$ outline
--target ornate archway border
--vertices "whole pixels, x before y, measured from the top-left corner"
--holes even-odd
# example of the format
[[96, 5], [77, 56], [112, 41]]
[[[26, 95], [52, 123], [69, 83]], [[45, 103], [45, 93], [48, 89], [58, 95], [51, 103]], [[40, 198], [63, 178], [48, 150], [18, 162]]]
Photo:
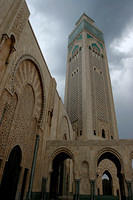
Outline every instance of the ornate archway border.
[[74, 156], [71, 150], [68, 148], [64, 146], [57, 148], [51, 155], [49, 160], [52, 160], [53, 162], [53, 160], [57, 155], [61, 153], [65, 153], [70, 156], [70, 157], [74, 162]]
[[53, 153], [49, 154], [48, 158], [47, 159], [47, 170], [46, 170], [48, 175], [49, 171], [50, 173], [52, 169], [52, 163], [54, 159], [57, 155], [61, 153], [65, 153], [69, 156], [71, 156], [69, 157], [73, 160], [73, 164], [75, 162], [74, 155], [74, 153], [68, 148], [64, 146], [62, 146], [58, 148], [51, 152]]
[[42, 123], [44, 119], [45, 108], [46, 102], [45, 87], [43, 79], [43, 75], [40, 64], [38, 62], [34, 57], [29, 54], [24, 54], [26, 55], [23, 55], [19, 58], [17, 60], [17, 62], [16, 62], [14, 67], [13, 70], [11, 77], [11, 87], [10, 91], [8, 90], [12, 95], [13, 95], [15, 91], [14, 86], [14, 82], [15, 74], [19, 66], [19, 64], [25, 60], [30, 60], [35, 66], [37, 70], [40, 77], [40, 80], [42, 88], [42, 106], [40, 116], [38, 122], [38, 128], [41, 128], [42, 127]]
[[116, 156], [118, 159], [121, 165], [121, 171], [124, 172], [124, 164], [120, 154], [118, 151], [112, 148], [108, 147], [101, 149], [97, 154], [95, 158], [95, 166], [97, 169], [97, 164], [98, 160], [100, 157], [102, 155], [107, 152], [109, 152]]

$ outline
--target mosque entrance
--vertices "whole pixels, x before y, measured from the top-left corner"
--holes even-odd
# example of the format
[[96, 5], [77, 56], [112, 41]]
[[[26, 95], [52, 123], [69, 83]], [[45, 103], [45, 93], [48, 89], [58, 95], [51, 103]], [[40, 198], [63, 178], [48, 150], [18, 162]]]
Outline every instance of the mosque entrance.
[[113, 170], [113, 165], [115, 166], [116, 170], [116, 174], [112, 176], [110, 172], [109, 171], [104, 169], [104, 172], [102, 178], [102, 189], [101, 194], [104, 196], [117, 196], [118, 199], [118, 196], [121, 200], [125, 200], [126, 199], [125, 192], [125, 181], [124, 174], [122, 172], [122, 167], [120, 161], [116, 155], [111, 152], [105, 152], [100, 156], [97, 163], [98, 168], [103, 161], [103, 164], [105, 160], [106, 163], [110, 163], [110, 167], [112, 165], [111, 169], [109, 169], [110, 171]]
[[22, 153], [20, 148], [19, 146], [15, 146], [12, 150], [9, 156], [9, 158], [5, 165], [5, 166], [1, 183], [0, 188], [0, 199], [13, 200], [15, 200], [16, 193], [17, 189], [18, 181], [19, 181], [20, 169], [21, 171], [20, 165], [22, 157]]
[[73, 186], [72, 188], [73, 182], [73, 161], [71, 157], [67, 154], [63, 152], [60, 152], [54, 159], [52, 165], [53, 170], [51, 175], [50, 188], [50, 199], [68, 199], [73, 193]]
[[103, 175], [102, 177], [102, 181], [103, 195], [112, 195], [112, 177], [110, 173], [106, 170]]

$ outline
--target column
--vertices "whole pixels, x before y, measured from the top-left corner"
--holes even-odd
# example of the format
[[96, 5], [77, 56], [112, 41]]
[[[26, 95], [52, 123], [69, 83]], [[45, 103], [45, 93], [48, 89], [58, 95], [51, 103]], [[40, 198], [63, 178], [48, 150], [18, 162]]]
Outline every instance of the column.
[[95, 200], [95, 180], [90, 180], [91, 192], [91, 200]]
[[79, 200], [80, 190], [80, 179], [75, 179], [75, 191], [74, 200]]
[[47, 182], [47, 178], [43, 177], [42, 178], [42, 187], [41, 191], [42, 195], [41, 196], [41, 200], [46, 200], [47, 199], [46, 186]]
[[21, 167], [21, 172], [20, 173], [18, 185], [16, 195], [16, 199], [19, 199], [21, 194], [21, 190], [23, 179], [24, 173], [24, 169], [25, 168]]
[[30, 177], [28, 190], [26, 200], [31, 200], [31, 196], [33, 183], [34, 176], [36, 164], [37, 156], [39, 145], [39, 135], [36, 135], [36, 139], [34, 149], [33, 159], [32, 164]]
[[48, 171], [48, 176], [46, 180], [46, 199], [49, 199], [50, 195], [51, 190], [50, 192], [51, 182], [51, 175], [53, 171], [51, 168], [49, 172]]
[[126, 181], [127, 185], [128, 193], [128, 200], [132, 200], [132, 190], [131, 181]]

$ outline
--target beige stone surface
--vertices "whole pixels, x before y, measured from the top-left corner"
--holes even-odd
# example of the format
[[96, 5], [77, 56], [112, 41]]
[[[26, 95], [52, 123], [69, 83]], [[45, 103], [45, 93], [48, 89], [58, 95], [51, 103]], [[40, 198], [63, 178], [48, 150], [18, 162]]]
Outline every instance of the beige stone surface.
[[[100, 41], [94, 36], [90, 40], [86, 36], [87, 32], [84, 30], [82, 34], [82, 40], [75, 39], [72, 44], [72, 49], [76, 44], [83, 49], [76, 51], [73, 56], [71, 50], [68, 54], [65, 96], [65, 107], [56, 89], [56, 81], [52, 78], [38, 44], [30, 24], [28, 20], [29, 14], [25, 1], [5, 1], [1, 0], [0, 3], [0, 182], [2, 181], [5, 165], [9, 158], [12, 150], [16, 145], [21, 149], [22, 157], [20, 165], [21, 169], [16, 195], [19, 196], [22, 189], [23, 178], [25, 169], [28, 170], [25, 191], [25, 196], [28, 190], [35, 145], [36, 135], [40, 135], [32, 192], [41, 192], [42, 177], [48, 178], [46, 186], [48, 193], [50, 190], [50, 181], [53, 168], [53, 159], [61, 153], [63, 153], [70, 159], [69, 164], [66, 164], [66, 177], [70, 172], [69, 185], [69, 192], [75, 193], [74, 183], [75, 179], [80, 179], [80, 194], [90, 195], [91, 191], [90, 181], [95, 179], [95, 190], [97, 195], [99, 187], [100, 194], [103, 194], [101, 177], [105, 171], [109, 171], [112, 177], [113, 183], [113, 194], [117, 196], [117, 190], [120, 190], [119, 182], [117, 177], [117, 169], [115, 163], [111, 159], [106, 156], [102, 158], [103, 155], [112, 155], [119, 161], [121, 172], [124, 178], [123, 182], [126, 195], [128, 197], [128, 193], [126, 181], [132, 182], [133, 176], [132, 170], [133, 148], [133, 140], [119, 140], [116, 123], [116, 119], [113, 100], [105, 47], [103, 43], [103, 49], [99, 46], [103, 58], [98, 55], [97, 49], [93, 49], [89, 50], [89, 46], [95, 43], [98, 47]], [[104, 129], [106, 137], [102, 138], [102, 130]], [[71, 70], [68, 69], [71, 64]], [[93, 134], [95, 129], [96, 135]]]

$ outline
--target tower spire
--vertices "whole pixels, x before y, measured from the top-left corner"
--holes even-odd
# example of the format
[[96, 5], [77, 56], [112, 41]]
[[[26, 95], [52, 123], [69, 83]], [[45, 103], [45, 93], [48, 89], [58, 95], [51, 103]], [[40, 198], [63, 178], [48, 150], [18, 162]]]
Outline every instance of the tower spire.
[[112, 95], [111, 85], [105, 47], [103, 33], [95, 26], [94, 21], [85, 14], [83, 14], [79, 19], [76, 24], [76, 26], [72, 33], [69, 35], [68, 44], [68, 52], [67, 67], [65, 97], [65, 104], [66, 108], [74, 129], [76, 133], [76, 138], [87, 139], [117, 139], [118, 136], [114, 106]]

